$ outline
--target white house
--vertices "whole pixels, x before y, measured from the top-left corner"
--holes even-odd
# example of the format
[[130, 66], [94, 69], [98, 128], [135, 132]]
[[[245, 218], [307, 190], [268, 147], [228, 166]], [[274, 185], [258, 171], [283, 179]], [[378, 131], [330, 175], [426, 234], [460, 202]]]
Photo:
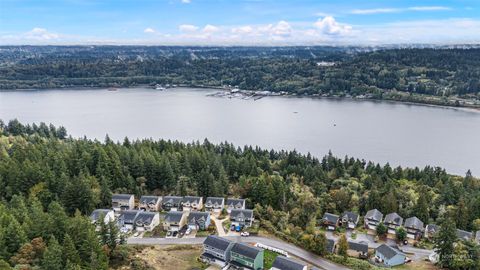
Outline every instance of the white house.
[[90, 216], [90, 217], [92, 224], [97, 224], [97, 229], [101, 228], [99, 226], [100, 224], [99, 219], [103, 217], [103, 223], [106, 224], [107, 224], [116, 220], [115, 219], [114, 211], [110, 209], [98, 209], [94, 210]]
[[151, 231], [157, 226], [160, 224], [160, 220], [159, 213], [155, 212], [148, 212], [142, 211], [136, 216], [134, 222], [136, 231]]

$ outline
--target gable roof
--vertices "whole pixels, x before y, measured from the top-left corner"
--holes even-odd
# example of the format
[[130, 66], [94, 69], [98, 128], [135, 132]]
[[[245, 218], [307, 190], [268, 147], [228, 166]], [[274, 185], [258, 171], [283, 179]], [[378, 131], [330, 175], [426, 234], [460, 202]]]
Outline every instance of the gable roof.
[[438, 232], [439, 228], [439, 226], [435, 224], [428, 224], [426, 227], [427, 234], [428, 233], [433, 234], [437, 232]]
[[329, 213], [325, 213], [323, 216], [323, 220], [334, 223], [337, 223], [339, 219], [339, 217], [340, 216]]
[[252, 219], [253, 217], [253, 210], [247, 209], [232, 209], [231, 214], [230, 212], [230, 216], [231, 220], [233, 217], [234, 219], [241, 218]]
[[272, 265], [272, 267], [282, 270], [303, 270], [306, 265], [299, 262], [295, 260], [293, 260], [284, 256], [277, 256], [274, 261]]
[[143, 197], [142, 195], [139, 201], [142, 204], [152, 204], [156, 205], [161, 199], [161, 197], [159, 196], [150, 196], [144, 195]]
[[390, 213], [385, 216], [384, 223], [387, 224], [392, 224], [397, 225], [399, 226], [403, 224], [403, 218], [395, 212], [394, 213]]
[[128, 200], [135, 195], [131, 194], [112, 194], [112, 200]]
[[123, 220], [124, 223], [131, 223], [133, 224], [135, 219], [140, 212], [144, 212], [143, 211], [135, 210], [126, 210], [120, 212], [119, 220]]
[[354, 250], [360, 252], [368, 253], [368, 243], [363, 241], [359, 242], [356, 242], [348, 241], [348, 246], [350, 250]]
[[180, 222], [183, 216], [183, 212], [179, 211], [169, 211], [165, 216], [165, 222], [168, 223], [176, 223]]
[[406, 228], [410, 228], [419, 230], [423, 230], [424, 228], [424, 223], [419, 219], [415, 216], [408, 218], [405, 221], [405, 226]]
[[226, 205], [228, 206], [237, 207], [241, 207], [245, 206], [245, 199], [238, 199], [232, 198], [228, 198], [227, 201]]
[[149, 212], [141, 211], [136, 217], [134, 223], [138, 226], [147, 226], [151, 224], [155, 216], [159, 214], [154, 212]]
[[471, 232], [466, 231], [458, 229], [457, 230], [456, 235], [457, 233], [457, 238], [464, 240], [468, 240], [472, 239], [473, 235], [473, 233]]
[[365, 216], [365, 219], [369, 219], [377, 221], [381, 221], [383, 217], [383, 215], [380, 211], [376, 209], [372, 209], [367, 212]]
[[376, 251], [381, 254], [387, 259], [390, 259], [396, 256], [397, 255], [401, 255], [405, 256], [405, 254], [399, 250], [393, 247], [389, 246], [385, 244], [383, 244], [378, 247], [377, 247]]
[[234, 244], [231, 250], [231, 251], [249, 258], [254, 259], [255, 259], [258, 254], [259, 253], [263, 251], [263, 250], [257, 247], [252, 246], [242, 243], [237, 242], [237, 243]]
[[217, 204], [218, 205], [223, 205], [225, 200], [223, 197], [207, 197], [205, 201], [206, 206], [208, 204], [213, 205]]
[[194, 203], [199, 204], [202, 199], [202, 197], [194, 196], [185, 196], [184, 198], [183, 196], [182, 203], [186, 203], [187, 202], [191, 204]]
[[331, 253], [333, 253], [334, 249], [335, 243], [333, 239], [327, 239], [327, 251]]
[[180, 204], [181, 200], [182, 202], [183, 197], [177, 196], [164, 196], [163, 199], [162, 204], [170, 203], [171, 204]]
[[188, 223], [190, 224], [194, 224], [201, 220], [202, 220], [206, 221], [210, 215], [210, 213], [206, 212], [190, 212], [189, 216], [188, 217]]
[[95, 209], [90, 216], [90, 219], [93, 221], [97, 221], [102, 215], [105, 216], [110, 212], [113, 210], [107, 209]]
[[342, 219], [346, 219], [350, 222], [357, 222], [359, 218], [359, 215], [355, 213], [347, 211], [345, 211], [342, 215]]
[[203, 244], [210, 246], [223, 251], [226, 251], [230, 244], [233, 243], [233, 242], [227, 239], [220, 237], [216, 235], [210, 235], [204, 240]]

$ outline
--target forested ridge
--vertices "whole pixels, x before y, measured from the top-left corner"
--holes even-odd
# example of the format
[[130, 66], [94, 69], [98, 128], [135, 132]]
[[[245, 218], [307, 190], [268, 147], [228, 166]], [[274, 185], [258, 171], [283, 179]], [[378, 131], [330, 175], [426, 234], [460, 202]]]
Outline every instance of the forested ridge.
[[172, 47], [87, 46], [67, 47], [56, 46], [38, 47], [25, 46], [23, 47], [0, 47], [0, 89], [60, 88], [67, 87], [126, 87], [138, 85], [170, 84], [192, 86], [217, 87], [229, 85], [248, 90], [263, 90], [301, 95], [347, 96], [420, 102], [448, 105], [480, 106], [480, 48], [431, 48], [383, 49], [378, 50], [350, 47]]
[[[348, 157], [338, 158], [329, 153], [321, 159], [295, 152], [271, 151], [250, 147], [239, 148], [227, 143], [215, 145], [207, 141], [186, 144], [181, 142], [149, 139], [132, 141], [114, 142], [107, 137], [104, 142], [84, 138], [76, 139], [68, 137], [65, 128], [42, 124], [25, 126], [15, 120], [0, 125], [0, 264], [35, 266], [46, 269], [106, 269], [109, 262], [123, 256], [111, 239], [102, 237], [100, 242], [87, 216], [96, 208], [109, 207], [112, 192], [167, 195], [238, 196], [246, 198], [248, 206], [253, 208], [263, 227], [286, 239], [303, 242], [305, 247], [315, 250], [310, 241], [315, 241], [314, 227], [325, 211], [339, 214], [346, 210], [363, 213], [375, 207], [384, 213], [397, 212], [404, 217], [415, 216], [427, 223], [449, 219], [458, 228], [472, 231], [480, 229], [480, 181], [468, 172], [464, 177], [450, 175], [442, 168], [394, 168]], [[478, 248], [465, 251], [478, 257]]]

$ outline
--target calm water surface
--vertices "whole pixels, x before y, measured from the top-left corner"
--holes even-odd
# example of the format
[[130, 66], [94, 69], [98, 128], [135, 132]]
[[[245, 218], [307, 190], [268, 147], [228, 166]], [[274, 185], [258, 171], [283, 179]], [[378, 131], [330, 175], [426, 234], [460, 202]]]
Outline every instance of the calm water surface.
[[103, 140], [107, 132], [112, 139], [121, 140], [126, 136], [134, 138], [174, 139], [189, 142], [206, 138], [214, 142], [228, 141], [238, 145], [258, 145], [265, 148], [296, 150], [305, 153], [309, 152], [319, 157], [331, 150], [338, 156], [348, 155], [382, 163], [389, 162], [393, 165], [418, 166], [432, 165], [445, 167], [449, 172], [462, 175], [470, 168], [475, 175], [480, 175], [480, 113], [453, 109], [382, 102], [278, 97], [264, 98], [258, 101], [209, 97], [205, 95], [216, 90], [182, 89], [163, 91], [140, 89], [98, 90], [61, 90], [10, 92], [0, 92], [0, 118], [5, 121], [16, 118], [25, 123], [44, 122], [65, 126], [71, 135], [78, 137], [85, 135]]

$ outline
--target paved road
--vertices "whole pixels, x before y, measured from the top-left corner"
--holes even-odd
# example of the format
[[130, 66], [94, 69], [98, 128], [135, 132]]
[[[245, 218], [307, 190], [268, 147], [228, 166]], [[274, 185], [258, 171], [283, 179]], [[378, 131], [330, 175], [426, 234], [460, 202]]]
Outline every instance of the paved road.
[[[264, 237], [251, 236], [246, 238], [240, 237], [224, 237], [237, 242], [260, 243], [287, 251], [288, 253], [300, 258], [305, 261], [319, 268], [327, 270], [348, 270], [349, 268], [333, 263], [319, 256], [314, 254], [294, 245], [281, 241]], [[177, 239], [157, 238], [129, 238], [127, 241], [128, 244], [148, 245], [163, 245], [186, 244], [202, 244], [206, 237], [199, 237], [197, 238], [181, 238]]]

